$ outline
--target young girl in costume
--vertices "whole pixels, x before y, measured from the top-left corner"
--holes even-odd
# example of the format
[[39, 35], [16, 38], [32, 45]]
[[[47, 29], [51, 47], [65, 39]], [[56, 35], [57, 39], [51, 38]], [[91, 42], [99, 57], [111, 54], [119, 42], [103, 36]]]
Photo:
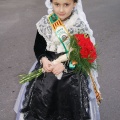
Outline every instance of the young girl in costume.
[[[37, 27], [37, 32], [35, 41], [34, 50], [37, 61], [32, 69], [36, 70], [42, 67], [44, 69], [44, 73], [40, 76], [33, 80], [28, 83], [25, 83], [22, 87], [18, 98], [15, 106], [15, 110], [17, 114], [16, 120], [100, 120], [99, 109], [93, 85], [90, 77], [85, 75], [80, 71], [76, 73], [72, 71], [74, 70], [69, 65], [70, 63], [67, 58], [63, 59], [58, 62], [54, 63], [53, 61], [57, 59], [61, 56], [66, 56], [66, 50], [68, 50], [69, 46], [64, 46], [60, 40], [60, 35], [62, 35], [62, 32], [58, 34], [58, 32], [54, 25], [52, 27], [52, 23], [57, 19], [60, 19], [60, 23], [65, 31], [69, 35], [73, 35], [79, 33], [79, 31], [83, 31], [84, 33], [89, 34], [91, 40], [94, 45], [95, 41], [93, 36], [92, 31], [89, 27], [88, 23], [87, 23], [85, 15], [82, 9], [81, 0], [46, 0], [46, 6], [48, 7], [48, 11], [49, 15], [44, 15], [36, 25]], [[91, 73], [97, 88], [99, 91], [99, 85], [96, 78], [98, 73], [95, 70], [91, 70]], [[69, 38], [68, 41], [69, 44]]]

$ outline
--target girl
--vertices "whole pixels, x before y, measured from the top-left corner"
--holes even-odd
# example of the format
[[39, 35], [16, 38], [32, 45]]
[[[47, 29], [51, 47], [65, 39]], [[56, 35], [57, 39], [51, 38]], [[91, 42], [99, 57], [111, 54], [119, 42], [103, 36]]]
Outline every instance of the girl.
[[[71, 35], [79, 33], [79, 31], [83, 31], [84, 33], [89, 34], [91, 41], [95, 44], [94, 38], [93, 38], [91, 29], [89, 27], [84, 14], [82, 10], [81, 1], [75, 0], [46, 0], [46, 6], [48, 7], [49, 13], [54, 12], [50, 16], [46, 15], [41, 18], [36, 25], [37, 27], [37, 32], [35, 41], [34, 50], [36, 57], [38, 61], [35, 67], [35, 70], [43, 67], [45, 73], [28, 83], [24, 97], [21, 98], [22, 107], [20, 116], [17, 115], [17, 120], [74, 120], [100, 120], [99, 112], [99, 108], [97, 102], [96, 96], [89, 76], [87, 78], [82, 72], [74, 73], [73, 70], [69, 66], [69, 61], [64, 61], [53, 64], [53, 61], [62, 55], [66, 54], [66, 51], [59, 39], [51, 23], [57, 19], [57, 16], [61, 20], [61, 24], [63, 24], [69, 33], [67, 33]], [[99, 85], [96, 79], [97, 73], [93, 70], [91, 70], [96, 84], [99, 90]], [[52, 20], [51, 21], [51, 16], [52, 16]]]

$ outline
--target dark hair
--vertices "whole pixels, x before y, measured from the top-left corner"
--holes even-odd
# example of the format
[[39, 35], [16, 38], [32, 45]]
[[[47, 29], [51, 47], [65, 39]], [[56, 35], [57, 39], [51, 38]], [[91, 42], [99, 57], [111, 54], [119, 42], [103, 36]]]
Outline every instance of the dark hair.
[[[75, 3], [79, 1], [77, 0], [73, 0]], [[52, 0], [49, 1], [52, 2]]]

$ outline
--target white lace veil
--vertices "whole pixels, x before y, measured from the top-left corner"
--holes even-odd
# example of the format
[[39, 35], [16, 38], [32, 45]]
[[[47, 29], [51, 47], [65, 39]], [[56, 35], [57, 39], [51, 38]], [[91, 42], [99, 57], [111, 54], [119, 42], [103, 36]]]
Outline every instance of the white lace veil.
[[[84, 21], [84, 22], [88, 28], [90, 32], [90, 36], [92, 37], [92, 41], [95, 45], [95, 40], [93, 36], [93, 32], [90, 28], [88, 22], [87, 22], [85, 13], [83, 12], [82, 1], [80, 0], [78, 0], [77, 4], [75, 8], [75, 10], [79, 16], [82, 21]], [[46, 0], [45, 3], [45, 4], [48, 9], [48, 14], [52, 13], [53, 10], [52, 5], [50, 1], [51, 0]]]

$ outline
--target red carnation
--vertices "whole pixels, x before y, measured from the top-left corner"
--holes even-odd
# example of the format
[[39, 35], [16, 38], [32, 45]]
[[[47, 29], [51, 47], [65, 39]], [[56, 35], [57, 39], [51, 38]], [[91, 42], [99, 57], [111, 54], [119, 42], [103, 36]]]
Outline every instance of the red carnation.
[[75, 34], [75, 38], [77, 39], [77, 42], [80, 47], [80, 54], [82, 58], [86, 58], [90, 64], [91, 63], [94, 62], [94, 61], [97, 57], [96, 49], [95, 48], [89, 37], [87, 37], [83, 34]]

